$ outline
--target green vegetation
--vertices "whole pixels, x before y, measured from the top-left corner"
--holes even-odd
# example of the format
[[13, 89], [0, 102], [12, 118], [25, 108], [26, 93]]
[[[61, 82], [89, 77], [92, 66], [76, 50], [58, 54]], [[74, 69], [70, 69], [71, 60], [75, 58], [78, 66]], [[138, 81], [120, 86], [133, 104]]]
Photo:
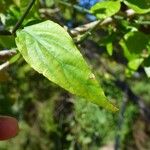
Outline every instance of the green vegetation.
[[134, 149], [141, 150], [150, 150], [150, 128], [149, 124], [150, 120], [150, 83], [150, 16], [150, 4], [149, 0], [135, 2], [134, 0], [105, 0], [101, 1], [53, 0], [0, 0], [0, 114], [13, 116], [19, 121], [20, 131], [16, 137], [7, 141], [0, 142], [0, 150], [86, 150], [113, 149], [130, 150]]

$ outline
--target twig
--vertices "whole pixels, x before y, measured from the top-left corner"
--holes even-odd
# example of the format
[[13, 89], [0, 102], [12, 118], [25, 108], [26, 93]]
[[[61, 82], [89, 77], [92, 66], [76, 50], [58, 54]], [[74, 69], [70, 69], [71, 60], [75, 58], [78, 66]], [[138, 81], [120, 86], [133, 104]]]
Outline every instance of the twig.
[[27, 8], [24, 13], [18, 21], [14, 27], [12, 31], [12, 34], [15, 34], [16, 31], [20, 26], [24, 20], [26, 16], [27, 16], [29, 12], [36, 0], [31, 0], [31, 1], [27, 7]]
[[0, 72], [4, 71], [5, 70], [9, 67], [10, 63], [11, 62], [7, 61], [6, 62], [0, 65]]
[[70, 33], [74, 36], [76, 36], [89, 30], [93, 28], [96, 28], [94, 27], [98, 25], [102, 26], [112, 23], [113, 19], [109, 17], [110, 18], [105, 19], [104, 21], [100, 22], [100, 20], [98, 20], [85, 24], [70, 30]]
[[100, 23], [100, 20], [98, 20], [95, 24], [95, 25], [82, 35], [77, 36], [76, 40], [75, 38], [75, 43], [79, 43], [88, 38], [88, 36], [92, 35], [91, 34], [97, 27]]
[[135, 11], [131, 9], [129, 9], [125, 11], [127, 17], [131, 17], [135, 15]]
[[53, 9], [47, 8], [42, 8], [38, 10], [40, 11], [39, 12], [43, 14], [53, 15], [54, 14], [59, 12], [61, 10], [58, 8]]
[[0, 65], [0, 72], [4, 71], [5, 70], [12, 64], [16, 62], [20, 57], [20, 53], [19, 53], [15, 55], [14, 56], [4, 63]]
[[88, 23], [84, 25], [80, 26], [70, 30], [70, 32], [73, 36], [77, 36], [77, 35], [87, 31], [91, 28], [92, 28], [100, 21], [94, 21], [89, 23]]
[[0, 60], [4, 60], [8, 59], [13, 56], [17, 54], [17, 51], [15, 50], [3, 50], [1, 51], [0, 52]]

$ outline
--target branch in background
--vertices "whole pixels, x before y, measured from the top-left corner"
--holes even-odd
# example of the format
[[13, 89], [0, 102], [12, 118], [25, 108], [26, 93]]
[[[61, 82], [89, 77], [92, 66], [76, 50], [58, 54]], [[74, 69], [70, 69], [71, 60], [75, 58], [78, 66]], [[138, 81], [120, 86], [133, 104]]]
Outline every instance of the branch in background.
[[59, 12], [61, 10], [58, 8], [51, 9], [49, 8], [42, 8], [38, 10], [40, 11], [39, 12], [42, 14], [50, 16], [50, 15], [54, 15], [54, 14]]
[[12, 34], [15, 34], [16, 31], [20, 26], [24, 20], [26, 16], [27, 16], [29, 12], [36, 0], [31, 0], [31, 1], [27, 7], [27, 8], [24, 13], [18, 21], [14, 27], [12, 31]]
[[[95, 26], [99, 24], [100, 26], [104, 26], [112, 23], [114, 20], [112, 17], [109, 17], [104, 20], [103, 21], [97, 20], [86, 24], [75, 28], [70, 30], [70, 33], [74, 36], [76, 36], [80, 34], [85, 32], [89, 32], [90, 29], [95, 28]], [[132, 10], [129, 11], [129, 10], [125, 12], [128, 18], [130, 16], [131, 14], [132, 13], [128, 13]], [[133, 13], [132, 14], [133, 16]]]
[[135, 11], [131, 9], [129, 9], [125, 11], [127, 17], [131, 17], [135, 15]]
[[10, 63], [11, 62], [7, 61], [6, 62], [0, 65], [0, 72], [4, 71], [5, 70], [9, 67]]
[[[12, 64], [16, 62], [20, 57], [20, 53], [17, 54], [17, 52], [11, 56], [14, 56], [12, 57], [7, 61], [4, 63], [0, 65], [0, 72], [4, 71], [5, 70]], [[6, 54], [9, 54], [6, 52], [3, 56]]]
[[17, 51], [15, 50], [4, 50], [0, 51], [0, 60], [4, 60], [3, 61], [8, 59], [13, 56], [17, 54]]
[[98, 25], [102, 26], [112, 23], [113, 19], [109, 17], [110, 18], [105, 19], [104, 21], [100, 22], [100, 20], [97, 20], [86, 24], [75, 28], [70, 30], [70, 33], [74, 36], [76, 36], [80, 34], [88, 31], [88, 33], [91, 28], [93, 32], [93, 28], [94, 28]]
[[81, 35], [79, 35], [75, 38], [74, 39], [75, 44], [76, 43], [80, 43], [89, 37], [95, 29], [99, 26], [100, 22], [100, 21], [101, 20], [97, 21], [93, 27], [88, 30], [88, 31]]
[[74, 36], [76, 36], [80, 34], [89, 30], [89, 29], [94, 27], [98, 22], [99, 21], [95, 21], [88, 23], [84, 25], [80, 26], [70, 30], [70, 33]]

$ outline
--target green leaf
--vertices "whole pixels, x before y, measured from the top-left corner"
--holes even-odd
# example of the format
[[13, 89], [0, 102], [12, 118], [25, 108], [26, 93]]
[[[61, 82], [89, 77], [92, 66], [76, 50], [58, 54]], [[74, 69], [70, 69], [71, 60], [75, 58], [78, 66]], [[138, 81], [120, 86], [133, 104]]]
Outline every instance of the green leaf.
[[143, 33], [141, 32], [136, 31], [132, 32], [133, 31], [129, 32], [128, 32], [120, 42], [121, 47], [123, 48], [125, 57], [130, 61], [134, 59], [138, 58], [144, 55], [146, 49], [148, 52], [147, 48], [149, 44], [149, 37]]
[[113, 50], [113, 46], [112, 42], [108, 43], [107, 42], [106, 47], [107, 51], [110, 56], [112, 56]]
[[92, 7], [90, 11], [99, 19], [104, 19], [113, 15], [119, 11], [121, 6], [119, 1], [103, 1], [101, 2], [96, 3], [93, 7]]
[[112, 111], [116, 111], [118, 109], [107, 101], [103, 91], [99, 85], [94, 75], [90, 70], [79, 51], [74, 44], [72, 39], [66, 31], [62, 27], [55, 23], [51, 21], [45, 21], [45, 22], [30, 26], [26, 27], [22, 30], [17, 32], [16, 42], [18, 49], [23, 56], [26, 61], [37, 71], [41, 73], [51, 81], [57, 84], [72, 93], [85, 98], [92, 102], [97, 104]]
[[150, 1], [148, 0], [124, 0], [124, 2], [128, 7], [132, 9], [138, 14], [142, 14], [150, 12]]
[[128, 66], [129, 68], [136, 71], [141, 64], [144, 60], [143, 58], [137, 58], [139, 59], [135, 59], [131, 61], [129, 61]]
[[144, 60], [143, 58], [136, 58], [138, 59], [134, 59], [128, 62], [128, 68], [126, 68], [125, 72], [128, 77], [131, 77], [139, 67], [141, 65]]
[[50, 7], [54, 5], [55, 4], [55, 0], [45, 0], [45, 3], [47, 7]]
[[98, 44], [101, 46], [105, 46], [108, 54], [111, 56], [112, 56], [113, 52], [113, 43], [115, 42], [116, 38], [116, 36], [119, 36], [113, 31], [111, 31], [108, 36], [105, 37], [100, 39]]

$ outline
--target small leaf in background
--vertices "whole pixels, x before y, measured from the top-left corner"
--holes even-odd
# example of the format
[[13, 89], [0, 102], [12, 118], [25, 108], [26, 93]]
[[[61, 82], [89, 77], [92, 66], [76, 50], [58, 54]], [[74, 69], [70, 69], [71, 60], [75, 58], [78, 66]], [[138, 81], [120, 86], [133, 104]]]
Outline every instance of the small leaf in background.
[[85, 98], [92, 102], [112, 111], [117, 111], [117, 108], [112, 105], [106, 98], [102, 89], [99, 84], [94, 75], [90, 70], [89, 67], [76, 47], [72, 39], [69, 35], [62, 27], [55, 23], [51, 21], [47, 21], [34, 25], [26, 27], [22, 30], [17, 32], [16, 42], [18, 49], [23, 56], [26, 61], [37, 71], [41, 73], [51, 81], [57, 84], [72, 93]]
[[138, 68], [144, 60], [143, 58], [137, 58], [139, 59], [135, 59], [131, 61], [129, 61], [128, 66], [129, 68], [133, 70], [137, 70]]
[[126, 75], [129, 77], [131, 77], [139, 67], [142, 63], [144, 60], [143, 58], [136, 58], [138, 59], [134, 59], [128, 62], [128, 68], [126, 68]]
[[104, 19], [111, 16], [115, 14], [119, 11], [121, 6], [119, 1], [104, 1], [96, 3], [93, 7], [92, 6], [90, 12], [91, 10], [91, 14], [92, 13], [99, 19]]
[[145, 55], [142, 53], [146, 53], [143, 51], [147, 51], [147, 48], [149, 44], [149, 37], [145, 34], [141, 32], [135, 31], [134, 32], [130, 32], [126, 34], [125, 35], [124, 37], [120, 42], [121, 47], [123, 48], [125, 57], [129, 60], [133, 60], [142, 56], [143, 55]]
[[124, 2], [128, 7], [132, 9], [138, 14], [142, 14], [150, 12], [150, 1], [148, 0], [124, 0]]
[[110, 42], [106, 44], [106, 48], [109, 55], [112, 56], [113, 50], [113, 46], [112, 42]]
[[47, 7], [50, 7], [54, 5], [56, 0], [45, 0], [45, 3]]
[[112, 56], [113, 52], [113, 43], [115, 42], [117, 34], [113, 31], [110, 31], [109, 35], [104, 37], [105, 38], [101, 38], [98, 43], [99, 43], [100, 46], [105, 46], [108, 54], [111, 56]]

